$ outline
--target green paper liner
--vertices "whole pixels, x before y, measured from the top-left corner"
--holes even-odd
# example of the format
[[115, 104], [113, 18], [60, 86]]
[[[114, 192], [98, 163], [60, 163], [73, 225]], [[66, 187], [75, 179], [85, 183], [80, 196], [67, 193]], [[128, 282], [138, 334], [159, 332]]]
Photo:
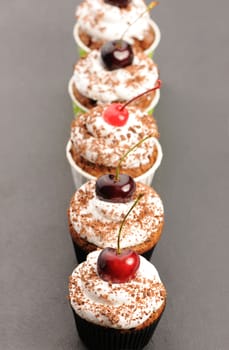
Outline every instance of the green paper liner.
[[74, 116], [77, 117], [79, 115], [87, 112], [87, 109], [84, 108], [79, 104], [73, 101], [72, 104]]

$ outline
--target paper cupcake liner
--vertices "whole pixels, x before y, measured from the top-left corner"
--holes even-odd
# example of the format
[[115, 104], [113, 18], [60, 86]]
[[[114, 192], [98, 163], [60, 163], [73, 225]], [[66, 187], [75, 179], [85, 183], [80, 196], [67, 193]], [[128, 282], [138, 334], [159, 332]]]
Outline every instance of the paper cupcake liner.
[[[73, 77], [69, 80], [68, 87], [68, 92], [72, 102], [73, 112], [75, 117], [83, 113], [85, 113], [89, 111], [89, 109], [83, 106], [75, 97], [73, 91], [73, 85], [74, 81]], [[147, 113], [150, 115], [152, 115], [154, 111], [154, 109], [158, 103], [160, 99], [160, 89], [156, 89], [154, 98], [150, 105], [146, 110], [146, 114]]]
[[89, 322], [83, 319], [78, 315], [76, 313], [71, 306], [79, 336], [83, 342], [89, 350], [93, 350], [97, 349], [102, 350], [141, 350], [147, 345], [151, 338], [159, 322], [163, 312], [161, 313], [160, 317], [156, 320], [150, 325], [142, 329], [138, 330], [123, 330], [125, 331], [100, 326]]
[[[71, 140], [69, 140], [66, 146], [66, 156], [70, 165], [71, 170], [73, 179], [76, 189], [79, 188], [82, 184], [91, 179], [96, 179], [96, 177], [88, 173], [83, 170], [77, 165], [72, 157], [71, 153], [71, 149], [72, 145]], [[141, 182], [145, 184], [150, 186], [154, 177], [154, 175], [156, 171], [160, 165], [163, 157], [162, 148], [159, 142], [156, 138], [153, 138], [158, 151], [157, 158], [155, 162], [151, 168], [143, 174], [139, 176], [134, 178], [136, 182]]]
[[150, 260], [154, 251], [154, 250], [156, 246], [156, 243], [151, 249], [141, 254], [142, 256], [148, 260]]
[[75, 97], [73, 93], [73, 77], [72, 77], [69, 82], [68, 85], [68, 92], [72, 102], [72, 106], [74, 115], [76, 117], [81, 114], [85, 113], [90, 110], [88, 109], [81, 104]]
[[84, 261], [86, 260], [87, 254], [90, 253], [84, 250], [79, 246], [75, 243], [74, 239], [72, 237], [72, 241], [73, 245], [76, 258], [79, 264]]
[[[150, 22], [155, 34], [155, 39], [151, 46], [147, 49], [144, 51], [149, 57], [153, 58], [154, 53], [159, 44], [159, 43], [161, 39], [161, 33], [159, 28], [157, 24], [151, 19]], [[74, 26], [73, 31], [73, 36], [75, 41], [77, 45], [79, 57], [83, 57], [85, 56], [92, 50], [84, 44], [81, 40], [78, 34], [78, 32], [79, 26], [77, 22]]]

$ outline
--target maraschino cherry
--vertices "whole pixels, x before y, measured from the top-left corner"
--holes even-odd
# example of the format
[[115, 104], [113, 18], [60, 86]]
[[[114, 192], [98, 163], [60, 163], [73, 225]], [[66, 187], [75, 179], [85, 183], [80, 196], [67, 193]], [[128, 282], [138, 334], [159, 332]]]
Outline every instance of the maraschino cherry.
[[101, 200], [109, 202], [118, 203], [125, 203], [130, 201], [136, 189], [136, 184], [133, 178], [126, 174], [120, 174], [120, 167], [122, 162], [128, 155], [132, 151], [136, 148], [143, 142], [153, 135], [148, 135], [128, 150], [120, 159], [117, 167], [116, 168], [116, 174], [106, 174], [99, 177], [96, 181], [95, 190], [97, 197]]
[[130, 0], [104, 0], [105, 3], [115, 6], [122, 8], [123, 8], [127, 7], [130, 2]]
[[125, 125], [128, 119], [129, 115], [128, 111], [125, 107], [134, 101], [142, 96], [151, 92], [157, 89], [160, 89], [161, 85], [161, 80], [157, 80], [157, 81], [156, 85], [152, 88], [135, 97], [128, 101], [124, 104], [118, 103], [113, 103], [111, 104], [104, 110], [103, 115], [103, 119], [109, 124], [115, 126], [121, 126]]
[[112, 103], [104, 110], [103, 115], [103, 119], [109, 124], [115, 126], [121, 126], [125, 125], [128, 119], [129, 115], [128, 111], [125, 107], [124, 109], [123, 106], [121, 103]]
[[134, 203], [125, 216], [119, 228], [117, 244], [117, 249], [108, 247], [108, 248], [103, 249], [99, 255], [97, 262], [97, 271], [99, 276], [104, 280], [108, 282], [117, 283], [122, 283], [130, 281], [135, 276], [140, 264], [140, 259], [138, 254], [134, 251], [129, 249], [125, 249], [121, 250], [120, 247], [120, 239], [122, 228], [125, 222], [127, 217], [132, 210], [141, 198], [142, 198], [143, 194], [140, 194], [137, 198]]

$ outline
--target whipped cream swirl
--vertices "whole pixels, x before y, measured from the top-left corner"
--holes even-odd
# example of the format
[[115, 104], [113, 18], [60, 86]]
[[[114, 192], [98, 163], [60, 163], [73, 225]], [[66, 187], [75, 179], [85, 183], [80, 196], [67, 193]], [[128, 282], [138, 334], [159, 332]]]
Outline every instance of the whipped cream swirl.
[[[120, 159], [129, 149], [148, 135], [152, 135], [158, 138], [158, 129], [155, 119], [147, 114], [133, 107], [127, 107], [129, 113], [129, 117], [126, 124], [120, 127], [113, 126], [104, 121], [103, 112], [106, 106], [99, 106], [82, 115], [73, 122], [71, 130], [71, 139], [73, 146], [82, 157], [88, 161], [109, 167], [116, 167]], [[141, 166], [150, 164], [150, 158], [154, 151], [155, 143], [154, 138], [150, 138], [141, 144], [136, 149], [129, 153], [127, 158], [123, 160], [122, 165], [123, 168], [136, 168]]]
[[[78, 7], [76, 11], [76, 17], [79, 24], [80, 28], [92, 38], [92, 41], [105, 41], [119, 39], [125, 31], [124, 39], [133, 45], [133, 37], [139, 40], [143, 40], [150, 25], [149, 23], [150, 19], [149, 13], [147, 11], [143, 16], [139, 17], [146, 9], [146, 5], [144, 1], [140, 0], [131, 0], [130, 4], [125, 8], [121, 8], [106, 3], [102, 0], [84, 0]], [[132, 25], [129, 25], [134, 22], [138, 17], [138, 21]]]
[[[75, 193], [72, 199], [69, 210], [69, 217], [74, 229], [80, 237], [85, 239], [98, 247], [103, 248], [108, 246], [113, 248], [117, 247], [117, 240], [119, 228], [122, 220], [134, 202], [132, 201], [125, 203], [112, 203], [103, 201], [97, 198], [95, 191], [95, 180], [91, 180], [81, 186]], [[136, 196], [142, 192], [144, 195], [136, 206], [130, 213], [123, 227], [121, 237], [121, 248], [134, 246], [150, 240], [155, 231], [156, 233], [164, 221], [164, 210], [162, 202], [160, 198], [153, 188], [138, 182], [136, 184]]]
[[147, 55], [142, 52], [135, 52], [132, 64], [124, 68], [117, 69], [110, 71], [105, 68], [101, 58], [101, 54], [99, 50], [93, 50], [84, 58], [82, 58], [76, 63], [73, 76], [73, 82], [80, 93], [85, 96], [100, 103], [107, 103], [115, 101], [126, 101], [154, 87], [158, 78], [158, 70], [157, 66]]
[[165, 303], [166, 292], [155, 267], [144, 258], [140, 256], [140, 266], [137, 272], [136, 277], [127, 283], [113, 284], [104, 281], [97, 275], [97, 261], [100, 251], [94, 251], [87, 256], [87, 260], [76, 267], [70, 278], [69, 289], [70, 301], [73, 308], [78, 315], [90, 322], [104, 326], [119, 329], [128, 329], [136, 327], [143, 323], [157, 310]]

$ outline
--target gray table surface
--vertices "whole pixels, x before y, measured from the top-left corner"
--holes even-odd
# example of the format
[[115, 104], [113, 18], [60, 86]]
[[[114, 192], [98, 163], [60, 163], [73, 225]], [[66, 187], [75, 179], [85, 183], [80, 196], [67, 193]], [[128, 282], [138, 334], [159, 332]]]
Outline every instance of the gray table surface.
[[[84, 349], [78, 337], [66, 297], [68, 277], [75, 265], [75, 259], [67, 225], [66, 210], [74, 189], [69, 167], [65, 158], [65, 148], [73, 115], [67, 91], [67, 83], [77, 58], [76, 49], [72, 36], [76, 1], [0, 0], [0, 104], [1, 108], [0, 125], [0, 154], [1, 158], [0, 189], [0, 350], [63, 350]], [[155, 177], [154, 186], [165, 203], [166, 222], [162, 238], [154, 254], [152, 261], [158, 269], [168, 291], [168, 302], [166, 310], [151, 343], [147, 346], [146, 350], [227, 350], [229, 346], [229, 282], [228, 275], [229, 217], [228, 204], [229, 136], [228, 95], [229, 81], [229, 31], [228, 24], [229, 2], [224, 0], [220, 2], [203, 0], [198, 2], [175, 0], [162, 2], [154, 11], [154, 18], [162, 31], [162, 39], [155, 56], [164, 82], [160, 102], [155, 112], [159, 125], [164, 156], [162, 164]]]

